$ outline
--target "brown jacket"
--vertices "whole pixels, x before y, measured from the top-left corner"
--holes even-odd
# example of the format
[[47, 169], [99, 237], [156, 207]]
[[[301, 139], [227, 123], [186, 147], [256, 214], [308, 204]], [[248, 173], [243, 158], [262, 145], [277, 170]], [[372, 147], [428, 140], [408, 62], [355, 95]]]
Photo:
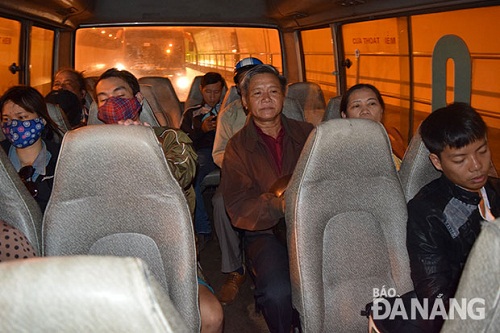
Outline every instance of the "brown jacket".
[[282, 171], [279, 175], [272, 157], [266, 145], [257, 132], [251, 116], [243, 128], [230, 139], [226, 148], [222, 169], [221, 182], [222, 191], [227, 211], [234, 226], [241, 229], [253, 231], [271, 229], [284, 215], [281, 209], [281, 200], [268, 190], [282, 176], [292, 174], [306, 140], [313, 128], [311, 124], [290, 119], [282, 116], [282, 123], [285, 133], [283, 141], [283, 152]]

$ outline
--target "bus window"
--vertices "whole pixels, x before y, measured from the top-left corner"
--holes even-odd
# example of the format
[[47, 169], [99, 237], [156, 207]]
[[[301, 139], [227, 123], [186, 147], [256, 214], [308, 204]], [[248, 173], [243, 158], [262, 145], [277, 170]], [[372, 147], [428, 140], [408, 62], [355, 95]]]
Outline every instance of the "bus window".
[[336, 70], [334, 60], [334, 47], [331, 30], [330, 28], [324, 28], [320, 29], [301, 31], [302, 46], [304, 59], [305, 77], [306, 81], [313, 82], [319, 84], [323, 91], [327, 102], [332, 97], [337, 96], [337, 87], [336, 76], [333, 74]]
[[397, 128], [407, 141], [409, 132], [410, 88], [410, 69], [408, 53], [408, 27], [406, 18], [391, 18], [387, 19], [348, 24], [342, 27], [345, 57], [352, 62], [352, 66], [346, 70], [347, 88], [359, 83], [370, 83], [377, 87], [383, 96], [386, 106], [384, 118], [384, 123], [389, 126]]
[[223, 75], [228, 82], [232, 82], [234, 66], [240, 59], [249, 56], [253, 56], [282, 70], [281, 47], [277, 29], [257, 28], [201, 27], [101, 27], [79, 29], [76, 34], [75, 67], [78, 71], [83, 71], [85, 76], [98, 76], [105, 70], [112, 67], [128, 70], [139, 78], [145, 76], [160, 76], [169, 77], [180, 100], [185, 101], [194, 77], [210, 71], [216, 71]]
[[[500, 166], [500, 154], [494, 154], [500, 150], [500, 82], [495, 74], [500, 72], [500, 45], [497, 41], [497, 33], [500, 28], [500, 7], [497, 6], [413, 16], [412, 18], [413, 52], [415, 71], [415, 119], [414, 123], [415, 127], [420, 123], [431, 110], [429, 106], [417, 102], [431, 99], [432, 72], [430, 72], [432, 51], [437, 41], [444, 35], [453, 34], [463, 39], [469, 50], [472, 61], [472, 84], [471, 105], [478, 110], [489, 127], [488, 134], [489, 142], [493, 160], [496, 167]], [[452, 60], [447, 62], [447, 102], [452, 102], [454, 89], [454, 68]]]
[[31, 32], [30, 65], [30, 85], [45, 95], [50, 92], [51, 88], [53, 55], [54, 37], [54, 31], [33, 26]]
[[19, 58], [19, 49], [21, 25], [20, 22], [0, 17], [0, 68], [3, 68], [0, 72], [0, 94], [2, 94], [10, 87], [19, 83], [19, 72], [13, 74], [9, 71], [9, 67], [15, 62], [19, 67], [20, 56]]

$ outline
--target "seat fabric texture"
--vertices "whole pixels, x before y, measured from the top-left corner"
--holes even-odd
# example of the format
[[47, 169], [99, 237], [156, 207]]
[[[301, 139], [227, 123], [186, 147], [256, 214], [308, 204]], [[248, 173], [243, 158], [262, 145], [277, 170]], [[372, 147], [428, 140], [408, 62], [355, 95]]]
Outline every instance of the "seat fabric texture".
[[375, 288], [394, 288], [399, 295], [413, 289], [406, 246], [406, 224], [407, 216], [406, 203], [392, 159], [389, 140], [382, 125], [366, 119], [334, 119], [318, 125], [308, 138], [285, 193], [287, 230], [293, 305], [299, 311], [303, 332], [365, 332], [368, 324], [367, 318], [360, 315], [366, 304], [372, 301]]
[[0, 305], [3, 309], [0, 313], [0, 325], [3, 332], [159, 332], [190, 332], [164, 290], [151, 275], [147, 267], [140, 259], [97, 256], [69, 256], [65, 257], [49, 257], [10, 261], [0, 264]]
[[342, 96], [338, 96], [330, 98], [326, 107], [325, 112], [323, 119], [323, 121], [326, 121], [332, 119], [337, 119], [341, 118], [340, 107]]
[[[418, 128], [416, 132], [413, 136], [402, 160], [399, 175], [405, 196], [407, 202], [411, 200], [418, 192], [421, 188], [435, 179], [441, 177], [441, 172], [434, 167], [429, 158], [429, 151], [425, 146], [419, 133]], [[490, 169], [489, 175], [495, 177], [499, 177], [495, 167], [492, 162]]]
[[102, 125], [83, 127], [67, 133], [63, 141], [55, 174], [53, 190], [43, 219], [43, 247], [45, 256], [78, 255], [96, 254], [139, 257], [146, 261], [191, 330], [199, 330], [199, 318], [196, 270], [196, 256], [193, 226], [187, 202], [183, 192], [170, 170], [160, 145], [152, 128], [143, 126]]
[[407, 203], [413, 198], [423, 186], [435, 179], [440, 177], [441, 173], [435, 169], [429, 158], [429, 152], [422, 140], [418, 132], [418, 130], [412, 138], [403, 158], [399, 172], [399, 175]]
[[71, 126], [66, 116], [60, 106], [50, 103], [46, 103], [49, 116], [57, 125], [60, 131], [61, 137], [69, 130], [71, 129]]
[[465, 320], [458, 318], [450, 319], [446, 320], [441, 331], [442, 333], [463, 332], [472, 332], [493, 333], [500, 332], [500, 266], [497, 259], [500, 258], [500, 218], [498, 218], [492, 222], [486, 222], [470, 253], [463, 271], [461, 277], [457, 291], [454, 298], [459, 301], [464, 299], [470, 302], [475, 299], [484, 301], [484, 304], [478, 303], [471, 309], [478, 315], [477, 310], [479, 307], [484, 308], [484, 318], [478, 320], [473, 318], [468, 314]]
[[145, 84], [140, 84], [140, 90], [143, 96], [147, 101], [154, 115], [160, 126], [168, 126], [170, 122], [166, 116], [164, 111], [160, 104], [152, 86]]
[[139, 84], [146, 84], [151, 86], [154, 94], [162, 110], [167, 121], [167, 126], [174, 128], [180, 128], [181, 120], [183, 112], [179, 99], [169, 78], [156, 76], [147, 76], [139, 78]]
[[233, 86], [229, 87], [228, 91], [225, 95], [221, 104], [221, 110], [228, 106], [231, 103], [236, 100], [240, 99], [240, 95], [238, 94], [237, 89], [235, 85], [231, 85]]
[[296, 82], [288, 85], [286, 95], [288, 97], [297, 100], [304, 111], [305, 120], [315, 125], [319, 124], [323, 120], [326, 106], [323, 92], [321, 88], [318, 84], [310, 82]]

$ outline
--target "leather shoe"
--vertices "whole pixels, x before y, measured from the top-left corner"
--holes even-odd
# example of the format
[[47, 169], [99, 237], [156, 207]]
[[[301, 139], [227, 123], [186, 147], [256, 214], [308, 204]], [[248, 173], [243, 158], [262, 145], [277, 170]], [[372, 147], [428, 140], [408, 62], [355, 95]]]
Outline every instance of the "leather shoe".
[[228, 274], [225, 282], [222, 286], [220, 291], [218, 295], [218, 298], [221, 304], [225, 305], [229, 304], [234, 301], [239, 291], [240, 286], [245, 282], [246, 277], [245, 273], [241, 274], [235, 271]]

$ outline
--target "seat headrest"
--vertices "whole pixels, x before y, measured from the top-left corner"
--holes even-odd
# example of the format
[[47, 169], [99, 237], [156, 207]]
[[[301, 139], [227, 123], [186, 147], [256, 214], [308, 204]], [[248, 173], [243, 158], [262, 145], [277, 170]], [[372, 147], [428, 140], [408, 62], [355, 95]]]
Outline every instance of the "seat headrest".
[[411, 140], [402, 160], [399, 174], [405, 197], [407, 202], [413, 198], [423, 186], [435, 179], [440, 177], [441, 173], [435, 169], [429, 158], [429, 151], [425, 146], [419, 133], [418, 129]]
[[[308, 163], [313, 163], [324, 166], [328, 164], [331, 168], [319, 167], [310, 174], [304, 174], [305, 178], [322, 178], [331, 180], [354, 179], [361, 177], [385, 176], [394, 166], [390, 152], [390, 142], [382, 124], [366, 119], [336, 119], [319, 125], [315, 133], [310, 135], [309, 139], [304, 147], [303, 152], [310, 152]], [[335, 165], [330, 165], [332, 160], [343, 162]], [[361, 164], [359, 159], [353, 156], [364, 156]]]
[[[409, 201], [414, 197], [423, 186], [429, 183], [433, 180], [441, 176], [441, 172], [435, 169], [429, 158], [430, 151], [426, 147], [419, 133], [419, 129], [417, 129], [403, 157], [399, 174], [406, 200]], [[489, 176], [498, 177], [496, 169], [492, 161], [489, 172]]]
[[221, 105], [221, 109], [222, 109], [226, 107], [235, 100], [239, 99], [240, 97], [237, 91], [236, 85], [235, 87], [234, 85], [230, 87], [228, 91], [225, 95]]
[[159, 103], [156, 95], [152, 86], [145, 84], [140, 84], [140, 90], [144, 98], [143, 105], [143, 109], [149, 107], [151, 110], [151, 112], [148, 112], [140, 116], [141, 120], [151, 116], [150, 121], [147, 121], [146, 120], [142, 121], [152, 124], [149, 122], [157, 122], [160, 126], [168, 126], [168, 122], [165, 118], [163, 109]]
[[[66, 116], [60, 107], [61, 106], [50, 103], [46, 103], [48, 113], [50, 118], [55, 122], [58, 127], [61, 137], [63, 137], [66, 132], [71, 129], [71, 126]], [[58, 139], [58, 135], [55, 135], [54, 138]]]
[[304, 112], [299, 102], [292, 98], [286, 97], [285, 96], [283, 108], [283, 113], [287, 118], [296, 120], [301, 121], [305, 121]]
[[168, 297], [150, 274], [146, 266], [140, 259], [132, 258], [97, 256], [68, 256], [64, 257], [47, 257], [5, 262], [0, 265], [0, 303], [3, 310], [0, 315], [3, 331], [25, 331], [54, 332], [58, 331], [115, 332], [186, 332], [189, 331]]
[[321, 88], [318, 84], [311, 82], [297, 82], [288, 84], [286, 95], [290, 97], [295, 98], [301, 102], [304, 108], [325, 108], [325, 102], [323, 93]]
[[288, 85], [286, 95], [288, 97], [296, 99], [304, 110], [306, 122], [307, 121], [315, 125], [319, 124], [323, 119], [326, 106], [323, 92], [321, 88], [318, 84], [311, 82], [296, 82]]
[[179, 99], [170, 79], [166, 77], [153, 76], [139, 77], [139, 83], [149, 85], [151, 86], [158, 103], [162, 110], [169, 126], [173, 128], [179, 128], [183, 111]]
[[331, 97], [326, 107], [325, 112], [323, 119], [323, 121], [326, 121], [330, 119], [337, 119], [341, 118], [340, 105], [342, 97], [342, 96]]
[[[127, 183], [126, 179], [139, 173], [144, 176], [149, 175], [141, 182], [142, 186], [131, 189], [132, 193], [121, 193], [121, 195], [141, 195], [142, 191], [149, 193], [157, 192], [162, 193], [168, 190], [168, 186], [179, 187], [175, 181], [170, 186], [166, 181], [165, 188], [160, 189], [155, 186], [149, 188], [166, 173], [171, 174], [167, 164], [160, 144], [152, 128], [147, 126], [130, 126], [111, 124], [112, 125], [92, 126], [83, 127], [75, 131], [71, 131], [67, 133], [62, 143], [55, 175], [53, 192], [56, 191], [59, 198], [70, 197], [74, 194], [80, 196], [85, 195], [94, 196], [119, 195]], [[68, 172], [72, 170], [76, 178], [82, 178], [86, 180], [79, 182], [70, 177], [59, 178], [61, 171]], [[88, 179], [97, 178], [105, 179], [109, 182], [96, 182], [92, 187], [88, 186]], [[146, 178], [152, 178], [152, 183], [148, 184], [150, 180]], [[71, 185], [71, 190], [66, 186]]]

